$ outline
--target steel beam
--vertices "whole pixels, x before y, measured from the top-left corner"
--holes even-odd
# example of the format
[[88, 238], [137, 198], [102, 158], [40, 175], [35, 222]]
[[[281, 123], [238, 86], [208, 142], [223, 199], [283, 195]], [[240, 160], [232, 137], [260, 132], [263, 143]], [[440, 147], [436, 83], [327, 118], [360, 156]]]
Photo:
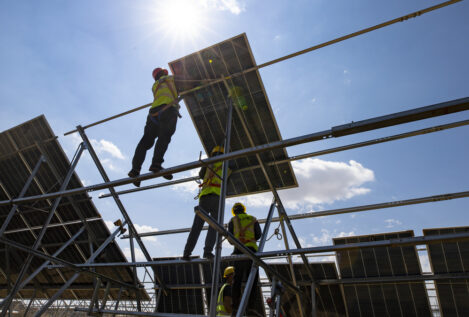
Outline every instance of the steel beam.
[[199, 216], [222, 235], [233, 245], [243, 253], [250, 259], [254, 261], [258, 265], [262, 267], [265, 271], [275, 276], [294, 292], [300, 292], [300, 290], [293, 285], [287, 280], [282, 276], [272, 269], [262, 260], [253, 252], [245, 246], [229, 232], [225, 230], [223, 226], [222, 226], [212, 217], [199, 206], [194, 208], [198, 216]]
[[168, 168], [158, 173], [146, 173], [134, 178], [125, 178], [84, 187], [61, 191], [52, 193], [0, 201], [0, 206], [10, 205], [65, 196], [104, 189], [129, 184], [138, 180], [142, 181], [201, 167], [210, 164], [221, 161], [234, 159], [279, 148], [283, 148], [306, 143], [323, 140], [330, 138], [364, 132], [400, 124], [417, 121], [437, 116], [469, 110], [469, 97], [457, 99], [433, 105], [390, 114], [335, 127], [331, 129], [266, 144], [239, 150], [217, 156], [191, 162]]
[[[214, 265], [212, 275], [211, 302], [210, 302], [209, 317], [216, 317], [216, 310], [218, 294], [218, 285], [220, 274], [220, 269], [222, 246], [221, 236], [218, 231], [216, 231]], [[224, 160], [222, 167], [222, 174], [218, 212], [218, 223], [223, 227], [224, 219], [225, 202], [228, 183], [228, 178], [229, 160]], [[225, 154], [230, 152], [233, 105], [231, 98], [229, 98], [228, 107], [224, 145]]]
[[[107, 183], [112, 183], [109, 178], [96, 153], [82, 127], [78, 125], [77, 129], [88, 151], [99, 171], [103, 179]], [[123, 204], [112, 186], [110, 186], [109, 190], [113, 196], [115, 202], [129, 228], [129, 232], [133, 235], [137, 234], [137, 231], [134, 226]], [[139, 246], [147, 261], [151, 261], [152, 259], [149, 253], [140, 237], [134, 236]], [[155, 270], [154, 272], [154, 276], [163, 287], [164, 291], [164, 285], [163, 281], [159, 277]]]
[[[237, 312], [236, 317], [241, 317], [246, 309], [248, 301], [248, 297], [251, 293], [252, 288], [255, 278], [257, 277], [258, 267], [254, 262], [251, 268], [250, 273], [245, 286], [243, 295]], [[264, 248], [269, 230], [271, 222], [274, 212], [276, 203], [274, 199], [270, 207], [267, 218], [267, 221], [264, 227], [258, 249], [258, 252], [262, 252]]]
[[[5, 317], [7, 309], [9, 307], [12, 300], [15, 296], [19, 289], [21, 282], [29, 267], [33, 258], [32, 254], [30, 252], [19, 273], [15, 285], [10, 293], [11, 295], [3, 303], [3, 309], [1, 313], [0, 312], [0, 317]], [[31, 249], [33, 250], [37, 250], [42, 241], [48, 226], [58, 207], [62, 198], [63, 197], [57, 197], [54, 202], [49, 212], [43, 227], [37, 237]], [[79, 160], [83, 151], [83, 146], [80, 145], [74, 160], [72, 161], [69, 169], [60, 188], [60, 192], [61, 191], [65, 190], [69, 183]]]
[[[41, 155], [41, 156], [35, 166], [28, 178], [19, 195], [20, 198], [24, 196], [26, 192], [29, 188], [32, 182], [39, 170], [39, 169], [43, 162], [45, 162], [45, 157]], [[6, 229], [17, 210], [18, 209], [18, 205], [13, 205], [11, 209], [3, 223], [0, 229], [0, 238], [5, 233]], [[6, 193], [6, 188], [5, 191]]]
[[[140, 316], [144, 316], [165, 317], [201, 317], [201, 315], [185, 314], [162, 313], [148, 312], [127, 311], [123, 310], [114, 310], [98, 309], [94, 309], [92, 313], [109, 314], [127, 315]], [[84, 312], [88, 312], [89, 310], [87, 308], [75, 307], [74, 311]]]
[[[469, 191], [452, 193], [415, 198], [404, 200], [400, 200], [381, 203], [344, 208], [313, 212], [289, 215], [290, 220], [297, 220], [318, 217], [350, 213], [358, 212], [381, 209], [404, 206], [425, 203], [442, 201], [469, 197]], [[138, 235], [141, 237], [145, 237], [161, 235], [182, 233], [190, 231], [190, 228], [183, 228], [179, 229], [174, 229], [142, 233]], [[271, 222], [280, 222], [280, 217], [274, 217]], [[266, 219], [258, 219], [259, 224], [266, 223]], [[204, 226], [202, 230], [207, 230], [209, 226]], [[128, 234], [127, 236], [122, 236], [122, 238], [128, 238]]]

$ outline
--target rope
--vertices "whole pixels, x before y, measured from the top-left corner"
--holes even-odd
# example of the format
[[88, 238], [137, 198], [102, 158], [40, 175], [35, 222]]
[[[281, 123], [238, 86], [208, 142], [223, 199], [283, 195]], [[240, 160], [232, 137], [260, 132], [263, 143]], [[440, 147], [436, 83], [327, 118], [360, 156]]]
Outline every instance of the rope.
[[[279, 224], [277, 228], [273, 230], [275, 231], [274, 232], [267, 240], [266, 238], [266, 242], [270, 240], [274, 235], [276, 236], [277, 240], [282, 240], [283, 237], [281, 233], [280, 232], [280, 223], [281, 225], [280, 221]], [[284, 216], [280, 217], [283, 218], [283, 217]]]

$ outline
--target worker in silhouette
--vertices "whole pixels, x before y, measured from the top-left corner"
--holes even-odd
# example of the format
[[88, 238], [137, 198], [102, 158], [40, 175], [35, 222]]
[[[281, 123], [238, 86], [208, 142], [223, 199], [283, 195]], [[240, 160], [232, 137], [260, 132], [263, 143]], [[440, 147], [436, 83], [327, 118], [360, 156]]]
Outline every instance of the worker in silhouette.
[[[173, 76], [168, 75], [168, 70], [161, 68], [155, 68], [152, 74], [155, 81], [152, 87], [154, 99], [148, 114], [143, 136], [137, 146], [132, 161], [132, 168], [128, 174], [129, 177], [137, 177], [140, 173], [141, 167], [145, 159], [146, 151], [153, 147], [156, 138], [157, 139], [154, 151], [152, 162], [149, 170], [156, 173], [163, 169], [162, 164], [164, 160], [163, 158], [173, 135], [176, 129], [177, 120], [179, 115], [178, 97]], [[174, 177], [171, 174], [163, 176], [170, 181]], [[140, 187], [140, 181], [135, 181], [134, 185]]]
[[217, 316], [231, 316], [232, 310], [232, 291], [233, 279], [235, 275], [235, 270], [233, 266], [229, 266], [225, 268], [223, 277], [226, 279], [225, 283], [220, 290], [217, 300], [217, 304], [216, 308]]
[[[201, 168], [199, 175], [203, 182], [199, 185], [200, 189], [199, 198], [199, 206], [206, 212], [210, 214], [213, 218], [218, 219], [218, 212], [221, 189], [221, 183], [223, 162], [218, 162]], [[195, 215], [192, 227], [187, 240], [182, 258], [189, 261], [203, 227], [204, 220], [197, 215]], [[209, 227], [205, 241], [205, 245], [203, 255], [204, 258], [212, 259], [214, 256], [212, 252], [215, 244], [216, 235], [215, 230], [211, 227]], [[210, 153], [210, 158], [224, 153], [224, 148], [221, 146], [215, 146]], [[233, 163], [230, 163], [227, 175], [230, 176]]]
[[[246, 207], [240, 202], [234, 204], [231, 211], [233, 215], [228, 225], [228, 231], [246, 247], [256, 253], [258, 250], [257, 240], [259, 240], [262, 235], [262, 231], [256, 218], [246, 213]], [[236, 313], [240, 304], [241, 298], [241, 283], [247, 281], [251, 268], [253, 262], [250, 260], [244, 260], [242, 261], [235, 261], [234, 267], [236, 272], [234, 279], [232, 295], [233, 299], [233, 313]], [[254, 312], [250, 312], [250, 308], [254, 307], [256, 298], [258, 275], [258, 271], [251, 289], [251, 293], [248, 296], [249, 300], [248, 304], [247, 315], [258, 315]], [[241, 250], [235, 247], [232, 254], [242, 254]]]

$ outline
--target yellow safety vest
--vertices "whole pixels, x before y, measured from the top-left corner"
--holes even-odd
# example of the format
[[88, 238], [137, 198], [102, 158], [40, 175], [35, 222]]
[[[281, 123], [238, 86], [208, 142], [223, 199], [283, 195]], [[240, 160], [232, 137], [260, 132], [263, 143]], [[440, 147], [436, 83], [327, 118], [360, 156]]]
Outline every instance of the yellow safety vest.
[[245, 214], [239, 214], [232, 218], [233, 226], [234, 236], [239, 240], [247, 247], [253, 247], [257, 252], [258, 248], [257, 243], [255, 237], [255, 231], [254, 226], [257, 219], [253, 216], [243, 213]]
[[217, 316], [231, 316], [231, 314], [227, 312], [223, 302], [223, 294], [225, 287], [229, 285], [228, 283], [225, 283], [220, 290], [217, 301], [216, 312], [217, 310]]
[[[202, 188], [199, 197], [199, 198], [205, 195], [211, 194], [215, 194], [219, 196], [221, 192], [221, 186], [222, 168], [223, 162], [216, 162], [211, 166], [211, 170], [207, 168], [204, 176], [203, 183], [198, 186]], [[232, 172], [228, 169], [228, 175]], [[214, 172], [217, 174], [215, 175]]]
[[238, 86], [234, 86], [229, 89], [229, 95], [232, 99], [234, 105], [239, 107], [243, 110], [247, 110], [248, 108], [246, 99], [244, 96], [244, 89]]
[[173, 76], [167, 76], [163, 76], [153, 84], [152, 91], [153, 91], [154, 99], [151, 108], [155, 108], [164, 104], [168, 104], [172, 102], [178, 98], [175, 84]]

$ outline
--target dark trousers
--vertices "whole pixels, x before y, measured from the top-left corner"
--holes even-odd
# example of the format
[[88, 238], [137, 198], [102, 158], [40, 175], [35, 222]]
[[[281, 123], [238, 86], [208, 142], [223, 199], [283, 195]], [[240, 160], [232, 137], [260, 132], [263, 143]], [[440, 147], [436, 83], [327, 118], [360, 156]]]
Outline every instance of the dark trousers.
[[[232, 295], [233, 311], [237, 312], [239, 306], [241, 301], [241, 287], [243, 282], [247, 282], [249, 276], [253, 261], [249, 260], [242, 261], [235, 261], [233, 267], [234, 265], [235, 272], [233, 284], [232, 289]], [[248, 297], [249, 299], [247, 308], [255, 308], [255, 304], [257, 291], [258, 277], [258, 270], [257, 270], [253, 285], [251, 289], [251, 292]], [[252, 252], [257, 252], [254, 248], [248, 247]], [[239, 252], [234, 252], [234, 254], [242, 254]]]
[[[132, 162], [132, 168], [135, 170], [140, 171], [142, 165], [145, 159], [146, 153], [153, 145], [156, 138], [158, 138], [154, 150], [152, 162], [152, 166], [160, 166], [164, 160], [163, 157], [167, 149], [173, 135], [176, 129], [178, 111], [174, 107], [170, 107], [158, 115], [154, 122], [148, 114], [144, 130], [144, 134], [137, 146], [135, 152]], [[156, 112], [161, 106], [156, 108], [150, 109], [150, 113]]]
[[[192, 227], [187, 240], [184, 250], [184, 255], [190, 255], [194, 249], [204, 224], [204, 220], [198, 216], [195, 215]], [[219, 196], [215, 194], [208, 194], [200, 197], [199, 201], [199, 205], [202, 209], [210, 214], [213, 218], [218, 219]], [[204, 253], [211, 253], [214, 247], [216, 238], [215, 231], [212, 227], [209, 227], [205, 241]]]

